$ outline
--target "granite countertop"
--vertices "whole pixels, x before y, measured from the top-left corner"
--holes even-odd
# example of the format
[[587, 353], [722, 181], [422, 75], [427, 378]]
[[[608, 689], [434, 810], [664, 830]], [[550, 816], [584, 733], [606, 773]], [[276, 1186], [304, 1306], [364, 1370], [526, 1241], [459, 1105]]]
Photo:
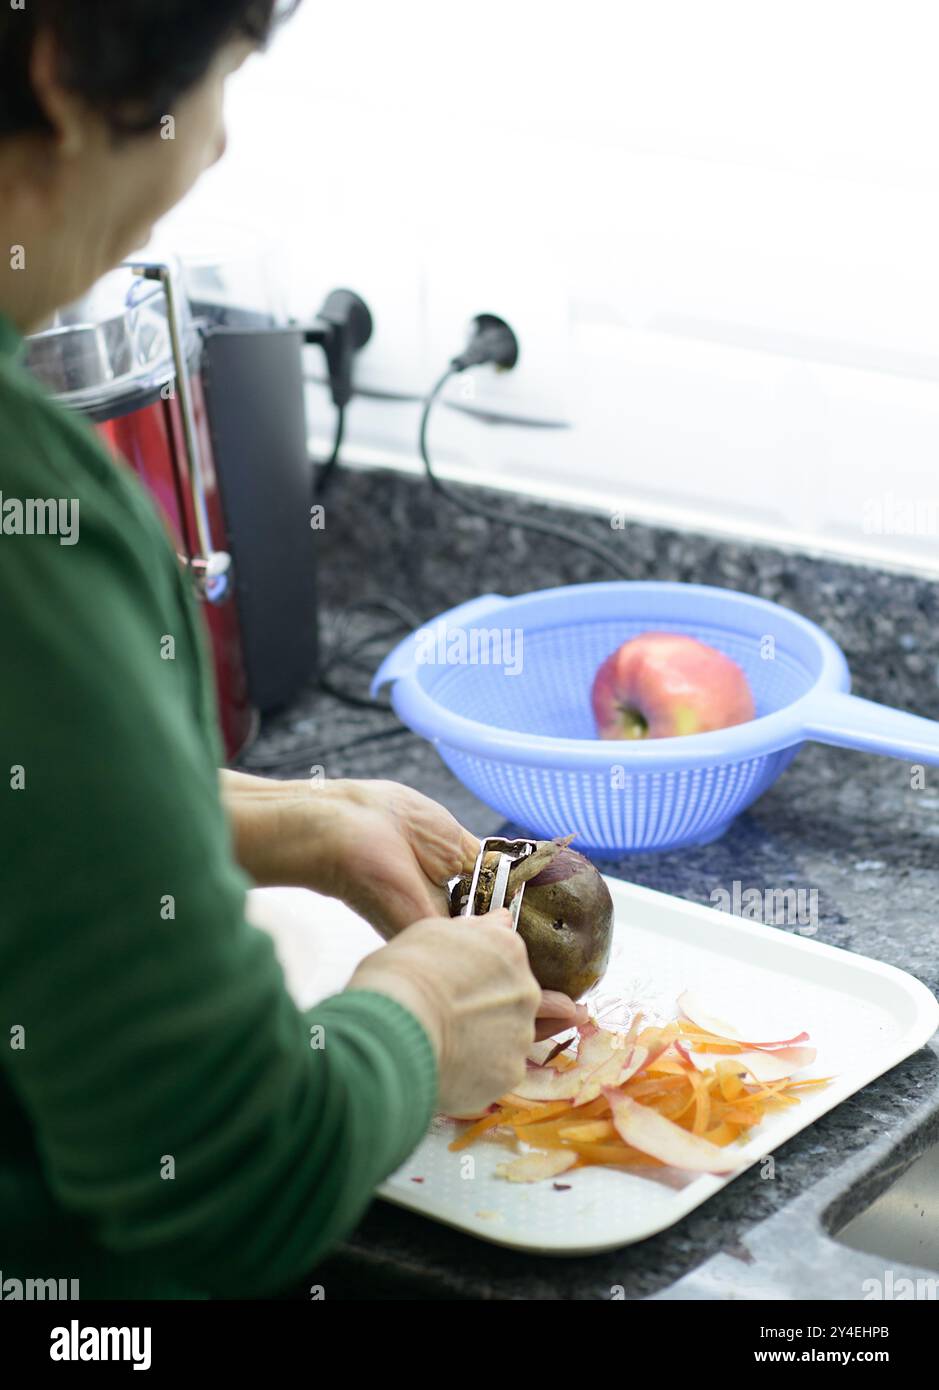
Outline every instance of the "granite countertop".
[[[328, 1298], [608, 1299], [618, 1285], [628, 1298], [784, 1297], [859, 1300], [864, 1277], [883, 1275], [884, 1262], [833, 1242], [827, 1232], [867, 1204], [895, 1169], [939, 1136], [939, 1049], [935, 1041], [788, 1142], [776, 1155], [776, 1179], [767, 1182], [752, 1168], [667, 1231], [633, 1246], [587, 1258], [536, 1257], [495, 1247], [379, 1201], [374, 1203], [356, 1231], [307, 1281], [324, 1284]], [[707, 905], [715, 887], [802, 888], [818, 890], [818, 940], [874, 957], [909, 971], [935, 992], [939, 987], [939, 958], [934, 906], [939, 895], [939, 770], [926, 769], [925, 785], [914, 789], [908, 763], [809, 744], [779, 781], [713, 845], [601, 862], [604, 872]], [[335, 680], [364, 694], [366, 672], [394, 642], [387, 615], [347, 605], [371, 599], [405, 602], [423, 620], [479, 592], [511, 593], [610, 576], [590, 556], [457, 512], [418, 481], [391, 473], [362, 473], [339, 477], [329, 504], [320, 565], [327, 649], [337, 633], [346, 648], [377, 630], [386, 634], [332, 673]], [[847, 652], [856, 693], [939, 719], [939, 593], [927, 580], [636, 525], [612, 534], [604, 517], [552, 514], [625, 554], [635, 578], [681, 579], [740, 589], [782, 602], [822, 624]], [[243, 765], [288, 777], [320, 764], [330, 776], [390, 776], [441, 800], [477, 834], [495, 833], [501, 820], [459, 785], [429, 746], [409, 733], [332, 751], [397, 724], [382, 710], [352, 707], [312, 687], [290, 709], [268, 720]], [[517, 512], [545, 510], [513, 498]]]

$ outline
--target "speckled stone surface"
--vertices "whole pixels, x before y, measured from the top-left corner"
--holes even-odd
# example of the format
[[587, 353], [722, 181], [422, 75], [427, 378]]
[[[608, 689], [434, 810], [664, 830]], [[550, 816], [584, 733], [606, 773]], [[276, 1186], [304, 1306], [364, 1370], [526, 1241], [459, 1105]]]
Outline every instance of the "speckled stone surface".
[[[828, 1237], [876, 1194], [890, 1171], [906, 1163], [939, 1134], [939, 1050], [935, 1042], [795, 1138], [777, 1153], [774, 1181], [751, 1169], [668, 1231], [622, 1251], [578, 1259], [539, 1258], [499, 1249], [382, 1203], [374, 1203], [359, 1228], [314, 1276], [332, 1298], [605, 1299], [620, 1285], [628, 1298], [860, 1298], [863, 1277], [883, 1275], [884, 1260], [849, 1250]], [[702, 903], [721, 886], [818, 889], [818, 939], [890, 962], [939, 989], [939, 770], [927, 769], [925, 787], [912, 789], [909, 764], [808, 744], [782, 779], [713, 845], [601, 864], [604, 871]], [[320, 559], [327, 645], [348, 648], [377, 631], [386, 634], [331, 671], [334, 680], [365, 695], [368, 673], [396, 639], [394, 618], [362, 607], [337, 617], [350, 602], [397, 599], [423, 620], [483, 591], [509, 593], [611, 577], [600, 562], [571, 548], [458, 512], [420, 482], [393, 473], [343, 474], [330, 496]], [[555, 511], [511, 497], [512, 509], [564, 521], [612, 548], [633, 577], [705, 582], [761, 595], [795, 609], [824, 626], [848, 655], [856, 693], [939, 719], [939, 587], [921, 579], [638, 525], [614, 532], [602, 517]], [[353, 708], [312, 689], [293, 708], [269, 720], [245, 764], [278, 776], [297, 776], [318, 765], [330, 776], [387, 776], [409, 783], [442, 801], [477, 833], [493, 833], [500, 819], [457, 784], [428, 745], [406, 733], [337, 751], [354, 740], [396, 727], [392, 714]]]

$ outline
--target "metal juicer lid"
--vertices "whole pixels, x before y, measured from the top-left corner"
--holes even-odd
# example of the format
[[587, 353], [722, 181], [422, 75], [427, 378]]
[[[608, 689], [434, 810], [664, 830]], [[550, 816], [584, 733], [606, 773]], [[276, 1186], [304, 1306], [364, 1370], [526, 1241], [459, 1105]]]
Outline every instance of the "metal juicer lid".
[[[76, 409], [98, 411], [154, 390], [173, 380], [175, 375], [165, 296], [160, 283], [142, 278], [124, 266], [107, 274], [81, 299], [54, 314], [44, 326], [25, 340], [25, 367], [62, 403]], [[188, 357], [199, 339], [183, 294], [179, 302]]]

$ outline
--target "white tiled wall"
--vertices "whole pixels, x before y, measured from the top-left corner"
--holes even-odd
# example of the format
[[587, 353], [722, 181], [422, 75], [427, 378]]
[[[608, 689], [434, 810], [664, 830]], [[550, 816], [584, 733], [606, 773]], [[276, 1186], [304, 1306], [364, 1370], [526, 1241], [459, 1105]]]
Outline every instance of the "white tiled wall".
[[[270, 52], [234, 80], [230, 106], [230, 153], [166, 227], [178, 239], [218, 216], [251, 225], [268, 237], [294, 313], [309, 315], [332, 285], [349, 284], [370, 301], [377, 331], [358, 368], [361, 386], [406, 397], [424, 392], [463, 339], [467, 320], [478, 310], [498, 311], [517, 328], [523, 351], [516, 372], [451, 382], [452, 399], [551, 426], [488, 425], [444, 408], [435, 419], [431, 444], [442, 469], [614, 510], [939, 571], [939, 15], [933, 0], [707, 0], [583, 0], [576, 6], [541, 0], [477, 0], [471, 7], [444, 7], [426, 0], [345, 0], [340, 8], [308, 0]], [[414, 464], [418, 405], [361, 398], [349, 416], [349, 460]], [[311, 421], [318, 450], [327, 446], [332, 417], [324, 392], [311, 387]]]

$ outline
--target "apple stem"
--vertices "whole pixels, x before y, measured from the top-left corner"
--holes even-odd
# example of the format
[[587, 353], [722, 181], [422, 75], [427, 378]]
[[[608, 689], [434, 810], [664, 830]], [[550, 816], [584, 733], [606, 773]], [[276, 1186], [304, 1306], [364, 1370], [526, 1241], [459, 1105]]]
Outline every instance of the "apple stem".
[[643, 738], [647, 735], [649, 726], [647, 720], [637, 708], [630, 706], [619, 706], [624, 721], [623, 738], [628, 739], [638, 739]]

